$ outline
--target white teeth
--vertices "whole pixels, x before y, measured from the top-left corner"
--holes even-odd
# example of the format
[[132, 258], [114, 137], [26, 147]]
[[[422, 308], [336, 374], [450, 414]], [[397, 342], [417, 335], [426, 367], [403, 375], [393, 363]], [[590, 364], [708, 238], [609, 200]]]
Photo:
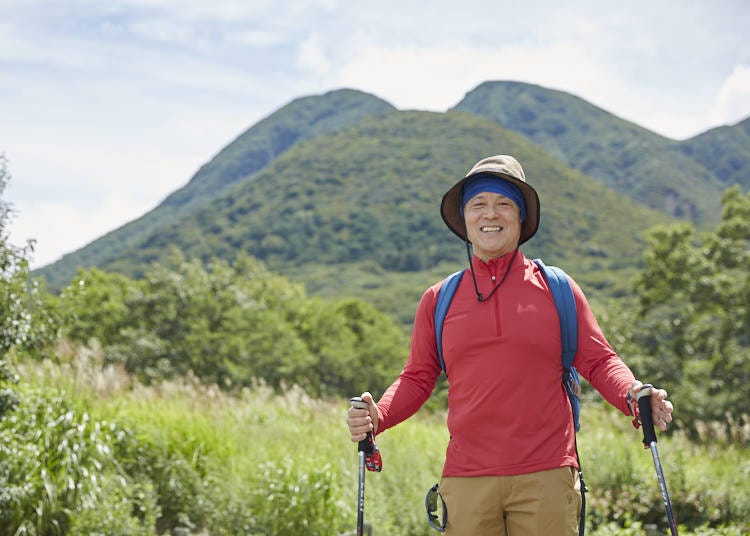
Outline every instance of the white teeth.
[[499, 232], [501, 229], [501, 227], [497, 226], [492, 227], [488, 226], [483, 226], [482, 228], [481, 226], [481, 231], [486, 232]]

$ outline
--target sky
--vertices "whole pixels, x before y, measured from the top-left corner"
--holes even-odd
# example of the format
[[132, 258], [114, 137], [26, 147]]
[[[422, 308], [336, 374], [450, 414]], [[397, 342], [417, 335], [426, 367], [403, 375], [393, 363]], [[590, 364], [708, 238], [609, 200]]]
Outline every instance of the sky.
[[0, 0], [0, 154], [5, 154], [10, 180], [1, 198], [14, 208], [9, 237], [16, 246], [35, 239], [32, 267], [44, 266], [155, 208], [167, 195], [185, 185], [197, 170], [244, 131], [296, 98], [348, 87], [371, 93], [402, 109], [446, 111], [482, 82], [498, 80], [522, 81], [572, 93], [616, 115], [673, 139], [685, 139], [715, 127], [736, 123], [750, 115], [750, 4], [745, 0], [647, 0], [615, 1], [395, 0], [364, 1], [352, 0]]

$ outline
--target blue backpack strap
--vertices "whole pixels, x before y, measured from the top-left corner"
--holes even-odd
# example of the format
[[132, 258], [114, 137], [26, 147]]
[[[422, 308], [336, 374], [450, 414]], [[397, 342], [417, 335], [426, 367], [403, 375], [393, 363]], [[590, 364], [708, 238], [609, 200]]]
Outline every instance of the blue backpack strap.
[[[559, 268], [554, 266], [547, 266], [539, 259], [533, 260], [540, 269], [548, 283], [555, 302], [559, 318], [562, 342], [562, 358], [563, 374], [562, 381], [564, 385], [571, 405], [575, 430], [577, 433], [580, 429], [580, 382], [578, 374], [573, 364], [578, 345], [578, 326], [575, 300], [567, 274]], [[579, 461], [579, 474], [581, 498], [582, 502], [579, 523], [579, 536], [583, 536], [585, 532], [586, 500], [586, 493], [588, 489], [585, 482], [576, 442], [576, 455]]]
[[447, 372], [446, 371], [442, 348], [442, 336], [444, 320], [456, 290], [461, 280], [465, 270], [461, 270], [452, 274], [445, 279], [439, 290], [435, 308], [434, 321], [436, 345], [440, 363], [443, 372]]
[[575, 300], [569, 280], [566, 273], [558, 267], [545, 265], [540, 258], [533, 260], [542, 272], [551, 290], [558, 312], [562, 344], [562, 354], [563, 382], [571, 404], [575, 428], [576, 432], [580, 430], [580, 381], [577, 371], [573, 365], [578, 346], [578, 326]]

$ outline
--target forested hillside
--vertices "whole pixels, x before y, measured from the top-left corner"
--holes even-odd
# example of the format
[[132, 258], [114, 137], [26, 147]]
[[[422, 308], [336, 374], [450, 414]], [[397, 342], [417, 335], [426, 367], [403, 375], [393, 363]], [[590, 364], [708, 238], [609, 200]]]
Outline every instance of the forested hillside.
[[670, 140], [621, 119], [574, 96], [533, 85], [511, 82], [486, 82], [470, 92], [454, 111], [443, 113], [403, 112], [374, 96], [347, 89], [298, 99], [263, 119], [221, 150], [183, 187], [150, 212], [36, 272], [45, 277], [51, 289], [60, 290], [73, 276], [77, 268], [96, 266], [138, 278], [173, 245], [193, 258], [230, 260], [242, 252], [264, 261], [275, 271], [293, 276], [317, 295], [359, 295], [408, 322], [410, 305], [421, 289], [464, 262], [462, 248], [440, 222], [437, 207], [443, 191], [481, 157], [501, 152], [517, 154], [542, 198], [541, 232], [527, 247], [527, 253], [564, 265], [584, 283], [608, 295], [623, 293], [643, 243], [641, 231], [653, 224], [677, 217], [704, 227], [719, 220], [719, 198], [724, 189], [735, 183], [747, 189], [750, 157], [748, 122], [713, 130], [685, 142]]
[[693, 160], [702, 164], [713, 171], [719, 179], [724, 187], [729, 187], [736, 184], [746, 191], [750, 188], [750, 117], [735, 125], [718, 127], [685, 141], [680, 144], [680, 149]]
[[167, 197], [158, 207], [141, 217], [105, 235], [79, 250], [40, 270], [52, 288], [59, 288], [70, 280], [78, 267], [99, 266], [121, 256], [123, 251], [137, 247], [149, 238], [160, 233], [164, 227], [202, 207], [236, 183], [253, 180], [254, 175], [291, 147], [304, 140], [329, 133], [355, 123], [364, 117], [383, 113], [394, 109], [391, 105], [376, 97], [353, 90], [337, 90], [323, 95], [299, 98], [252, 126], [216, 154], [210, 161], [200, 168], [187, 184]]
[[750, 185], [750, 151], [749, 120], [732, 127], [722, 127], [685, 141], [670, 140], [617, 117], [571, 94], [519, 82], [486, 82], [470, 92], [455, 108], [475, 113], [523, 134], [569, 166], [593, 177], [638, 202], [673, 216], [698, 223], [718, 221], [721, 191], [736, 183], [747, 189]]
[[[499, 149], [517, 156], [524, 164], [530, 182], [538, 189], [543, 207], [540, 232], [525, 249], [529, 255], [540, 255], [610, 293], [621, 292], [642, 247], [642, 232], [655, 223], [667, 221], [667, 217], [647, 208], [560, 163], [526, 138], [471, 113], [391, 112], [361, 122], [332, 134], [319, 136], [293, 146], [252, 177], [238, 183], [181, 216], [174, 214], [147, 234], [119, 243], [103, 238], [94, 246], [118, 245], [97, 261], [96, 267], [140, 278], [153, 261], [163, 260], [172, 246], [182, 250], [188, 258], [205, 259], [216, 257], [231, 261], [243, 252], [262, 260], [273, 270], [306, 284], [311, 292], [325, 291], [325, 295], [352, 295], [365, 298], [408, 321], [405, 311], [413, 311], [414, 294], [465, 262], [465, 248], [444, 226], [438, 211], [440, 197], [475, 161]], [[42, 271], [45, 276], [58, 268], [54, 265]], [[411, 289], [404, 293], [404, 281], [411, 281]], [[69, 264], [78, 257], [74, 254], [64, 260]]]
[[[9, 175], [0, 157], [0, 328], [0, 534], [128, 534], [146, 536], [169, 534], [338, 535], [353, 525], [355, 498], [355, 445], [350, 443], [343, 419], [348, 397], [367, 387], [377, 396], [398, 373], [408, 349], [408, 336], [385, 314], [359, 298], [324, 299], [309, 295], [297, 281], [277, 275], [254, 258], [187, 260], [179, 250], [137, 279], [95, 268], [82, 271], [59, 293], [50, 295], [28, 269], [29, 249], [8, 243], [9, 206], [1, 197]], [[648, 232], [629, 291], [597, 312], [604, 331], [639, 377], [667, 388], [676, 405], [675, 422], [659, 443], [681, 534], [685, 536], [740, 536], [750, 530], [749, 455], [750, 342], [746, 334], [750, 318], [750, 195], [733, 186], [723, 194], [721, 222], [701, 233], [688, 223], [655, 227]], [[578, 444], [587, 468], [587, 533], [596, 536], [637, 536], [649, 526], [664, 529], [664, 511], [649, 454], [627, 417], [609, 408], [584, 384], [583, 427]], [[378, 438], [387, 466], [367, 482], [375, 535], [429, 535], [422, 508], [424, 492], [438, 477], [446, 443], [444, 384], [439, 384], [429, 403], [415, 418]]]

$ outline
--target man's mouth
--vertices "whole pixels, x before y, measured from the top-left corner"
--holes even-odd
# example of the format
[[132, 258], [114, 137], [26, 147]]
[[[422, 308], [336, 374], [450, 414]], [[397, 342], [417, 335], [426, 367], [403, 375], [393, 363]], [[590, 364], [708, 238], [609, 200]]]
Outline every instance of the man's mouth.
[[503, 228], [499, 226], [483, 226], [479, 229], [483, 232], [500, 232]]

